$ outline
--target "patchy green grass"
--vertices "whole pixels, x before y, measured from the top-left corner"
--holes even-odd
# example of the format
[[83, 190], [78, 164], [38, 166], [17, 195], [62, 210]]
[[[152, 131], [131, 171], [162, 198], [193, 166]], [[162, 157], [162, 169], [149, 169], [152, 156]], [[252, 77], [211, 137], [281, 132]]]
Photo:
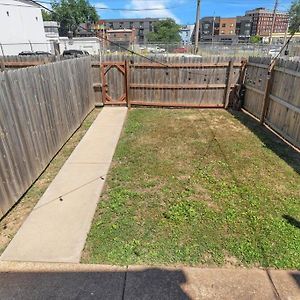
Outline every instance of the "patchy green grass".
[[43, 173], [39, 178], [21, 199], [5, 217], [0, 220], [0, 254], [3, 252], [10, 241], [14, 236], [22, 224], [33, 208], [57, 174], [63, 165], [75, 148], [87, 131], [99, 113], [101, 109], [94, 109], [87, 117], [79, 128], [55, 157]]
[[117, 148], [105, 191], [100, 200], [84, 252], [82, 261], [90, 263], [130, 264], [215, 265], [254, 266], [285, 268], [300, 268], [300, 228], [299, 224], [300, 216], [300, 155], [243, 113], [231, 114], [223, 110], [183, 110], [137, 109], [131, 111], [122, 136]]

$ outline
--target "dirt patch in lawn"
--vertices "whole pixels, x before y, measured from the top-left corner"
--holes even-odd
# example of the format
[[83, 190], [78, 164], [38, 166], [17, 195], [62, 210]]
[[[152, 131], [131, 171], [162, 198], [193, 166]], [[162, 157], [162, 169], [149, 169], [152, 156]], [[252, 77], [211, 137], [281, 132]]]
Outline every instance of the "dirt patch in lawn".
[[87, 117], [79, 128], [55, 157], [44, 172], [28, 191], [21, 199], [0, 222], [0, 255], [14, 236], [34, 207], [47, 188], [59, 171], [67, 159], [85, 134], [99, 113], [101, 109], [94, 109]]
[[300, 268], [300, 230], [298, 225], [300, 218], [300, 155], [242, 112], [232, 114], [224, 110], [169, 110], [168, 109], [132, 109], [114, 157], [114, 162], [109, 174], [107, 187], [99, 203], [83, 255], [82, 261], [87, 263], [130, 264], [155, 264], [209, 266], [252, 266], [286, 268]]

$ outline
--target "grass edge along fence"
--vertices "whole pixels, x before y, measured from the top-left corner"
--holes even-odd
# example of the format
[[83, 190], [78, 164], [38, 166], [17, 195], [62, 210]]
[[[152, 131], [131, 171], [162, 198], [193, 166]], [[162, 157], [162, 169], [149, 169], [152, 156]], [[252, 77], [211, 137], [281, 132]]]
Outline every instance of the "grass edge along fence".
[[295, 146], [300, 148], [300, 96], [299, 92], [300, 80], [300, 61], [295, 61], [279, 59], [275, 62], [269, 73], [270, 58], [250, 57], [246, 67], [245, 84], [246, 91], [243, 108], [259, 119], [261, 124], [266, 124]]
[[92, 82], [90, 68], [91, 61], [89, 57], [69, 60], [39, 66], [0, 73], [0, 181], [0, 218], [4, 215], [22, 196], [43, 171], [59, 150], [77, 129], [87, 115], [94, 108], [94, 101], [92, 93]]

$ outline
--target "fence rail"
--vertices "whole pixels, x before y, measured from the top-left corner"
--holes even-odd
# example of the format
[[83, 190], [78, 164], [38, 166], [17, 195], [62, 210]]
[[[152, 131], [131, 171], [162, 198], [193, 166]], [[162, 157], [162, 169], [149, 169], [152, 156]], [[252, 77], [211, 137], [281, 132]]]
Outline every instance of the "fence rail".
[[0, 68], [2, 71], [6, 69], [15, 69], [28, 67], [41, 65], [42, 64], [46, 64], [48, 63], [57, 61], [59, 59], [55, 56], [37, 55], [33, 56], [0, 56]]
[[287, 140], [296, 146], [300, 148], [300, 96], [299, 92], [300, 82], [300, 62], [279, 59], [270, 69], [270, 58], [255, 58], [250, 58], [247, 66], [245, 82], [246, 91], [244, 105], [245, 109], [260, 119], [260, 123], [265, 123], [280, 134]]
[[79, 58], [35, 67], [4, 72], [0, 74], [0, 182], [0, 217], [4, 215], [26, 191], [38, 177], [58, 151], [80, 125], [86, 116], [90, 112], [94, 105], [92, 97], [92, 84], [90, 68], [91, 58]]

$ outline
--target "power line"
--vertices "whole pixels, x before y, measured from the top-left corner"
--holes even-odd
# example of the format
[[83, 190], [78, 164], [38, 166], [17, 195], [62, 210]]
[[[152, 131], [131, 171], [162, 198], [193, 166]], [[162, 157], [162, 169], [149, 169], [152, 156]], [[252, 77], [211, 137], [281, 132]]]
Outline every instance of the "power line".
[[[177, 8], [183, 5], [179, 5], [167, 7], [141, 8], [142, 9], [136, 8], [117, 8], [105, 7], [101, 7], [96, 5], [92, 7], [96, 8], [94, 9], [101, 10], [118, 11], [131, 11], [135, 12], [140, 11], [158, 11], [169, 10]], [[35, 2], [46, 4], [52, 4], [51, 2], [47, 1], [37, 1]], [[155, 1], [158, 2], [157, 0]]]
[[165, 7], [161, 8], [151, 8], [137, 9], [131, 8], [133, 9], [127, 8], [115, 8], [103, 7], [99, 7], [95, 6], [95, 9], [100, 10], [120, 11], [134, 11], [132, 12], [141, 11], [161, 11], [173, 9], [180, 7], [180, 6]]

